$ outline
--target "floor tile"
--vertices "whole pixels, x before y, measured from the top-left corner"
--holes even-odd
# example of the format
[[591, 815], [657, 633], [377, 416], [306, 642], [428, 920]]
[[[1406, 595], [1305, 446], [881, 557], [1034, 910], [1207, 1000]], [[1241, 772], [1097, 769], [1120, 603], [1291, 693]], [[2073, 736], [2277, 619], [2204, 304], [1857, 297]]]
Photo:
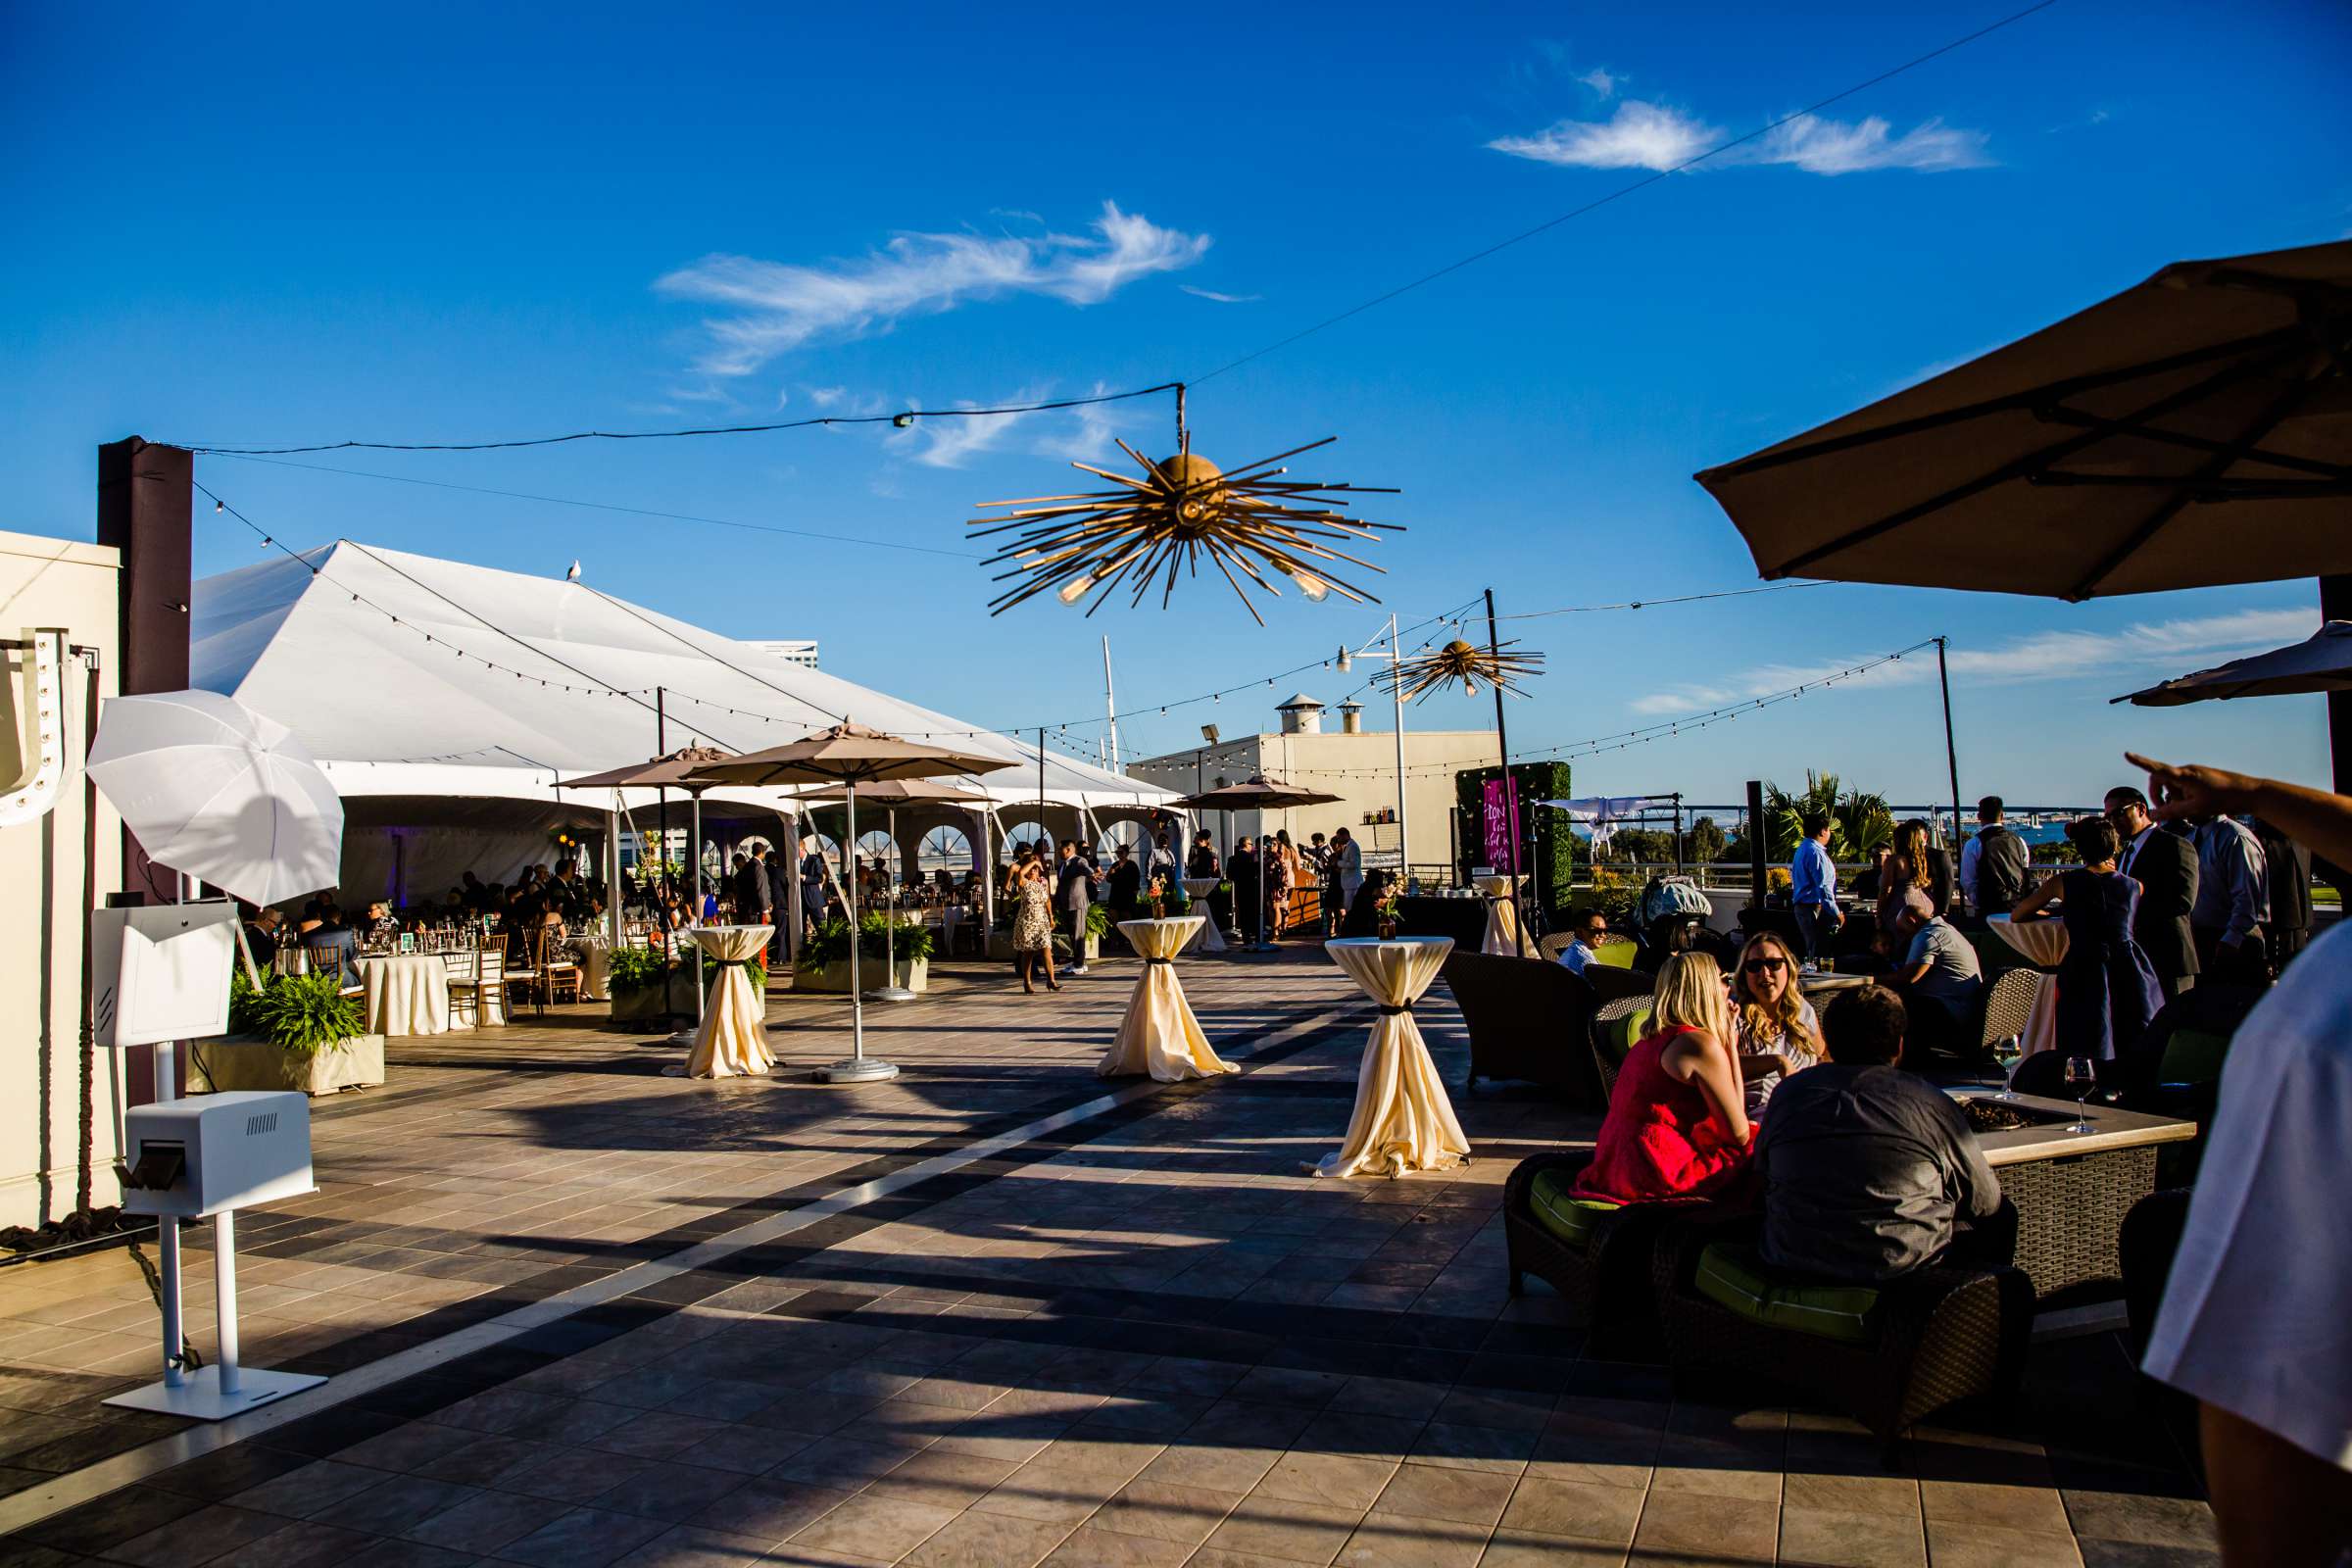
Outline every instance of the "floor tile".
[[858, 1495], [829, 1511], [792, 1537], [794, 1544], [845, 1551], [895, 1562], [922, 1544], [956, 1516], [954, 1510], [899, 1498], [869, 1494]]
[[1531, 1476], [1520, 1481], [1500, 1518], [1501, 1529], [1626, 1546], [1632, 1542], [1642, 1512], [1643, 1495], [1634, 1488], [1547, 1480]]
[[1923, 1521], [1888, 1513], [1847, 1513], [1798, 1507], [1792, 1504], [1782, 1509], [1779, 1542], [1780, 1563], [1813, 1568], [1926, 1568], [1928, 1557]]
[[1517, 1483], [1515, 1478], [1483, 1471], [1471, 1471], [1406, 1462], [1387, 1485], [1372, 1510], [1377, 1514], [1449, 1521], [1486, 1527], [1493, 1527], [1501, 1516]]
[[1094, 1529], [1196, 1546], [1205, 1540], [1242, 1499], [1241, 1494], [1203, 1490], [1139, 1479], [1120, 1489], [1087, 1521]]
[[668, 1532], [668, 1522], [593, 1508], [573, 1508], [534, 1532], [500, 1548], [499, 1557], [534, 1568], [602, 1568]]

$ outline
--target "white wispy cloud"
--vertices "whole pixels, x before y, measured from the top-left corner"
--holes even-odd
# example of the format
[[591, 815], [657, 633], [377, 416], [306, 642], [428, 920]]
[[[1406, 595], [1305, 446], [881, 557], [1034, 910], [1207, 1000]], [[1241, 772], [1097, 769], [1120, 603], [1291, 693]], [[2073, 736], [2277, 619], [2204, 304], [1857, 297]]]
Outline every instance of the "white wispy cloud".
[[1589, 87], [1605, 99], [1614, 93], [1619, 78], [1604, 68], [1596, 67], [1575, 78]]
[[730, 308], [731, 313], [706, 321], [711, 342], [697, 367], [710, 375], [743, 375], [815, 339], [849, 337], [891, 328], [903, 318], [946, 312], [967, 302], [1020, 294], [1042, 295], [1081, 307], [1100, 303], [1137, 278], [1193, 266], [1208, 250], [1210, 237], [1161, 226], [1107, 200], [1087, 235], [986, 236], [970, 233], [917, 233], [899, 235], [863, 258], [814, 268], [717, 254], [662, 277], [655, 288], [668, 296]]
[[1200, 298], [1222, 304], [1251, 303], [1263, 299], [1262, 294], [1236, 294], [1214, 291], [1188, 284], [1179, 284], [1180, 291]]
[[1566, 167], [1666, 170], [1689, 160], [1720, 141], [1724, 132], [1675, 109], [1638, 100], [1623, 101], [1607, 122], [1562, 121], [1533, 135], [1500, 137], [1486, 143], [1490, 149], [1525, 159]]
[[[1887, 121], [1873, 116], [1852, 123], [1805, 114], [1709, 161], [1709, 166], [1787, 166], [1825, 176], [1889, 169], [1936, 172], [1989, 165], [1985, 134], [1932, 119], [1895, 137]], [[1723, 142], [1726, 133], [1694, 114], [1667, 105], [1627, 99], [1604, 121], [1564, 120], [1533, 135], [1499, 137], [1486, 144], [1490, 149], [1534, 161], [1578, 168], [1671, 170]]]
[[[965, 417], [926, 417], [918, 420], [909, 432], [893, 432], [893, 443], [911, 442], [911, 461], [931, 467], [961, 468], [983, 455], [1008, 448], [1017, 436], [1026, 437], [1026, 450], [1045, 457], [1099, 462], [1117, 455], [1113, 436], [1133, 425], [1136, 416], [1119, 404], [1098, 404], [1069, 409]], [[1005, 395], [998, 404], [1021, 404], [1048, 400], [1054, 391], [1050, 385], [1031, 385]], [[960, 401], [953, 407], [970, 409], [991, 405]], [[1093, 395], [1102, 395], [1110, 388], [1100, 381], [1093, 386]]]
[[[2056, 630], [2027, 635], [1984, 650], [1956, 646], [1948, 651], [1948, 666], [1955, 681], [1976, 684], [2005, 684], [2112, 675], [2121, 680], [2154, 667], [2180, 674], [2195, 664], [2254, 653], [2308, 637], [2319, 625], [2316, 611], [2299, 609], [2250, 609], [2212, 615], [2133, 624], [2112, 631]], [[1637, 697], [1628, 707], [1638, 714], [1661, 716], [1701, 711], [1825, 680], [1875, 656], [1865, 653], [1839, 662], [1803, 664], [1780, 662], [1755, 665], [1722, 682], [1689, 684]], [[1916, 655], [1838, 682], [1878, 687], [1913, 684], [1936, 678], [1934, 659]]]
[[813, 405], [820, 409], [829, 409], [839, 404], [847, 394], [847, 388], [840, 386], [805, 388], [806, 394]]

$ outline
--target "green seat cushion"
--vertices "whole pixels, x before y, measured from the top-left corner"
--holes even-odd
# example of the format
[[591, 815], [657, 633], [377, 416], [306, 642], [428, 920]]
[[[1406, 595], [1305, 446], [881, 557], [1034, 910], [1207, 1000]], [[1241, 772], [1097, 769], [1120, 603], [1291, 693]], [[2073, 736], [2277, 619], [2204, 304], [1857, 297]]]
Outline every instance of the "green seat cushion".
[[1629, 940], [1607, 941], [1593, 951], [1592, 962], [1620, 969], [1631, 969], [1639, 945]]
[[1872, 1316], [1881, 1295], [1876, 1288], [1826, 1284], [1798, 1284], [1776, 1278], [1752, 1246], [1717, 1243], [1702, 1249], [1694, 1282], [1699, 1293], [1734, 1312], [1757, 1322], [1849, 1344], [1868, 1344], [1876, 1335]]
[[1629, 1054], [1632, 1048], [1646, 1034], [1651, 1016], [1651, 1009], [1643, 1005], [1622, 1016], [1600, 1023], [1595, 1030], [1595, 1038], [1602, 1052], [1612, 1066], [1621, 1065]]
[[2230, 1042], [2230, 1037], [2188, 1028], [2173, 1030], [2166, 1044], [2157, 1074], [2159, 1081], [2167, 1083], [2204, 1083], [2219, 1080]]
[[1587, 1247], [1592, 1228], [1600, 1214], [1616, 1210], [1621, 1204], [1579, 1197], [1573, 1193], [1573, 1174], [1561, 1171], [1544, 1171], [1530, 1185], [1531, 1207], [1538, 1222], [1568, 1245], [1581, 1250]]

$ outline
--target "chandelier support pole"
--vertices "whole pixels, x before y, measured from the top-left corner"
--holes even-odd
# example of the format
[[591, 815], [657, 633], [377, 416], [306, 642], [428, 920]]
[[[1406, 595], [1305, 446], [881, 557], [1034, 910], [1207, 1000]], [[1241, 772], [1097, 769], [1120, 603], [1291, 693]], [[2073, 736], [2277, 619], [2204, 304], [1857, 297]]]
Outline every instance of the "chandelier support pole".
[[[1506, 837], [1508, 856], [1505, 869], [1521, 947], [1524, 952], [1527, 939], [1527, 911], [1520, 888], [1520, 836], [1515, 784], [1511, 775], [1504, 710], [1505, 691], [1501, 680], [1492, 681], [1495, 703], [1498, 745], [1501, 760]], [[1490, 651], [1499, 666], [1500, 652], [1493, 591], [1490, 587], [1483, 592], [1490, 632]]]

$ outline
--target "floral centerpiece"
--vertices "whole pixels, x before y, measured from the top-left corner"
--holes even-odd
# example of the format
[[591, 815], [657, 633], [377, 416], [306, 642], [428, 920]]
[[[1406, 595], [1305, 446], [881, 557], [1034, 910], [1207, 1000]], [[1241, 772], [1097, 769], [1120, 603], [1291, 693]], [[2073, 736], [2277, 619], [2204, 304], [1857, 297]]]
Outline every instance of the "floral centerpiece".
[[1379, 938], [1384, 941], [1394, 939], [1396, 934], [1399, 917], [1401, 885], [1392, 881], [1374, 900], [1372, 906]]
[[1145, 899], [1151, 909], [1152, 919], [1162, 919], [1182, 915], [1188, 911], [1191, 899], [1181, 882], [1161, 874], [1152, 876], [1145, 890]]

